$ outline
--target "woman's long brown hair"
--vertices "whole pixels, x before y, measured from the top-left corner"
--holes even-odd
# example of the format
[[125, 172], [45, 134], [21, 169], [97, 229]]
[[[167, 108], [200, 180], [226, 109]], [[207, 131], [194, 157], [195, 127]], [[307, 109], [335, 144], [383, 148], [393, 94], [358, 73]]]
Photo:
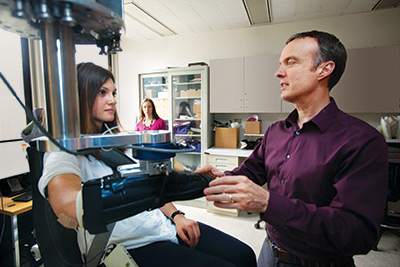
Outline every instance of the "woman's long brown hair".
[[[110, 71], [92, 63], [81, 63], [77, 65], [78, 87], [80, 106], [80, 118], [81, 134], [99, 134], [107, 130], [103, 123], [102, 128], [97, 127], [94, 119], [92, 111], [95, 99], [99, 91], [102, 86], [110, 77], [115, 84], [115, 80], [113, 75]], [[120, 126], [119, 118], [116, 110], [114, 120], [110, 122], [107, 122], [107, 127], [112, 128], [116, 126]], [[120, 128], [117, 128], [112, 130], [115, 132], [120, 132]]]
[[145, 115], [143, 109], [143, 105], [147, 102], [148, 102], [152, 105], [153, 109], [152, 111], [153, 119], [156, 120], [157, 120], [161, 117], [157, 114], [155, 105], [152, 99], [148, 98], [145, 98], [142, 102], [140, 107], [139, 120], [143, 122], [145, 118]]

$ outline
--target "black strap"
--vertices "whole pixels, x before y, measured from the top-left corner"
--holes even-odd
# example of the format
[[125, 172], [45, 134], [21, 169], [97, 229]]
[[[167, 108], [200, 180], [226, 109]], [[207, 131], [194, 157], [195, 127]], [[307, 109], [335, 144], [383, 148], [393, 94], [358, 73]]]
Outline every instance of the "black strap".
[[117, 167], [123, 165], [131, 164], [135, 164], [136, 162], [125, 154], [124, 152], [117, 148], [112, 148], [110, 149], [101, 149], [97, 152], [93, 153], [93, 154], [97, 159], [102, 161], [106, 164], [113, 169], [114, 172], [116, 172]]
[[89, 250], [88, 254], [86, 258], [88, 260], [87, 267], [94, 267], [98, 266], [100, 262], [99, 262], [102, 256], [112, 232], [115, 225], [115, 223], [114, 223], [107, 226], [107, 232], [102, 233], [100, 234], [96, 234], [96, 235], [93, 240], [92, 244]]

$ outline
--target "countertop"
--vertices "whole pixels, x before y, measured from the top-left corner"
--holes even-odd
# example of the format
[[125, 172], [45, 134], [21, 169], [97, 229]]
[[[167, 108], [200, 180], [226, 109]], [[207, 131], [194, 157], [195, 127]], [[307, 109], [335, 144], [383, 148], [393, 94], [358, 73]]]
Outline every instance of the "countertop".
[[252, 150], [235, 149], [223, 148], [219, 148], [211, 147], [205, 151], [205, 154], [214, 155], [233, 156], [242, 157], [246, 157], [246, 158], [254, 151]]

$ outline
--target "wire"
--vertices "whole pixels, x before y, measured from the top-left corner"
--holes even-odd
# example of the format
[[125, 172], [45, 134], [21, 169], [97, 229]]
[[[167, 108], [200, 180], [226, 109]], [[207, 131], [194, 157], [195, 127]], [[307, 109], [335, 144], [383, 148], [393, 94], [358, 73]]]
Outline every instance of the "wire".
[[75, 151], [68, 149], [63, 146], [54, 138], [51, 135], [42, 125], [35, 117], [30, 109], [25, 106], [18, 96], [15, 91], [0, 71], [0, 77], [3, 81], [12, 94], [25, 111], [29, 119], [31, 119], [45, 136], [60, 149], [65, 152], [76, 155], [85, 155], [93, 152], [97, 150], [98, 149], [88, 149], [84, 151]]
[[167, 149], [151, 147], [147, 147], [135, 145], [128, 145], [130, 146], [125, 146], [126, 148], [130, 148], [138, 150], [150, 151], [154, 152], [165, 153], [182, 153], [193, 152], [196, 148], [195, 146], [189, 145], [191, 147], [187, 149]]
[[3, 213], [3, 218], [2, 222], [3, 220], [2, 229], [0, 235], [0, 245], [1, 245], [4, 232], [5, 228], [5, 213], [3, 200], [3, 196], [0, 190], [1, 205]]
[[121, 126], [118, 126], [118, 125], [111, 128], [110, 129], [106, 123], [104, 123], [104, 124], [107, 129], [107, 130], [102, 133], [102, 135], [106, 135], [104, 134], [108, 133], [112, 134], [112, 130], [119, 128]]

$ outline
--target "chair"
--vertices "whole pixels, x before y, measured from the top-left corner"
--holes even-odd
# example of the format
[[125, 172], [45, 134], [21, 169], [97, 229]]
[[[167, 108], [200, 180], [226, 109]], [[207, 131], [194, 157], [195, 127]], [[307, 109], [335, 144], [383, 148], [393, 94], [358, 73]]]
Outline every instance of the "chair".
[[396, 211], [389, 208], [388, 206], [388, 202], [395, 202], [400, 200], [400, 163], [389, 162], [389, 172], [388, 189], [386, 206], [384, 216], [381, 223], [381, 227], [379, 237], [376, 243], [373, 248], [373, 250], [378, 250], [377, 246], [379, 242], [383, 232], [385, 230], [400, 237], [400, 213]]
[[48, 201], [40, 193], [37, 186], [38, 181], [42, 174], [43, 162], [43, 152], [38, 152], [33, 142], [27, 150], [30, 170], [30, 176], [32, 188], [32, 193], [33, 205], [32, 209], [33, 219], [33, 226], [39, 247], [42, 260], [45, 266], [61, 266], [66, 267], [83, 265], [79, 248], [77, 244], [76, 232], [74, 230], [65, 228], [59, 223]]

